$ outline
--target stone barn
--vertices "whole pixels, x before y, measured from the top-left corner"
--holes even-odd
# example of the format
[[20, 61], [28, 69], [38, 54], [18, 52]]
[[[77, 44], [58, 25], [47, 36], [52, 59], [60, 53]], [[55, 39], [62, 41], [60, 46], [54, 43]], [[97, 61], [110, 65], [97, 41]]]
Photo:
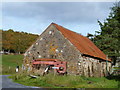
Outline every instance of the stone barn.
[[[31, 64], [34, 59], [42, 58], [49, 59], [59, 59], [67, 62], [67, 74], [72, 75], [80, 75], [90, 77], [97, 77], [106, 76], [109, 71], [110, 73], [111, 67], [111, 60], [107, 58], [107, 57], [93, 42], [86, 37], [80, 34], [67, 29], [57, 24], [53, 23], [51, 23], [46, 29], [39, 37], [28, 49], [25, 53], [24, 56], [24, 64], [23, 62], [24, 69], [29, 70], [27, 71], [32, 71], [36, 72], [39, 71], [40, 67], [33, 70], [32, 65], [33, 64]], [[41, 73], [40, 71], [39, 73]]]

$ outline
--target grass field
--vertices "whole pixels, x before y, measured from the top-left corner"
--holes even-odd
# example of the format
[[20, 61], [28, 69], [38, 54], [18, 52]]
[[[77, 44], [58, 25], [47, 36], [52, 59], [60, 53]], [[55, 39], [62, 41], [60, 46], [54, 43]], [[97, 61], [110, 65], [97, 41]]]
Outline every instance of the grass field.
[[116, 79], [112, 79], [110, 80], [104, 77], [99, 78], [91, 77], [86, 78], [88, 77], [74, 76], [73, 75], [61, 76], [55, 75], [55, 76], [51, 74], [49, 74], [45, 76], [40, 76], [37, 78], [32, 78], [28, 76], [25, 75], [27, 74], [17, 74], [9, 77], [12, 78], [14, 81], [19, 83], [22, 84], [29, 86], [45, 87], [58, 88], [118, 88], [118, 83], [119, 81], [114, 80]]
[[0, 56], [2, 57], [2, 74], [14, 74], [15, 73], [15, 69], [17, 65], [21, 66], [22, 65], [23, 55], [4, 55]]
[[109, 79], [108, 79], [104, 77], [100, 78], [90, 77], [89, 78], [85, 77], [68, 75], [66, 76], [61, 76], [49, 74], [45, 76], [39, 76], [38, 78], [34, 78], [34, 79], [28, 76], [29, 75], [25, 72], [15, 73], [15, 68], [18, 64], [21, 68], [23, 57], [23, 55], [3, 55], [2, 58], [2, 62], [3, 74], [11, 74], [13, 75], [9, 77], [12, 78], [15, 82], [29, 86], [47, 87], [58, 88], [118, 88], [118, 85], [119, 79], [113, 79], [115, 78]]

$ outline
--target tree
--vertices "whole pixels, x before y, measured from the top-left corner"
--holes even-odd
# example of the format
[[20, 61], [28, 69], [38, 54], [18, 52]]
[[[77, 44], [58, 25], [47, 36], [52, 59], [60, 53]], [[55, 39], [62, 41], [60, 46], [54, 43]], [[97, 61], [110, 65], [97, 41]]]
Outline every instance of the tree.
[[120, 56], [120, 2], [117, 3], [116, 4], [115, 2], [114, 7], [111, 8], [111, 12], [108, 18], [102, 23], [99, 21], [98, 22], [100, 26], [101, 30], [99, 31], [98, 35], [94, 35], [94, 37], [92, 41], [106, 54], [113, 59], [114, 63], [115, 63], [116, 58]]
[[24, 53], [29, 46], [34, 42], [35, 42], [35, 41], [38, 37], [38, 35], [30, 34], [29, 34], [25, 32], [26, 33], [22, 32], [15, 32], [11, 29], [7, 30], [9, 31], [3, 31], [2, 29], [2, 49], [8, 51], [10, 51], [14, 53]]

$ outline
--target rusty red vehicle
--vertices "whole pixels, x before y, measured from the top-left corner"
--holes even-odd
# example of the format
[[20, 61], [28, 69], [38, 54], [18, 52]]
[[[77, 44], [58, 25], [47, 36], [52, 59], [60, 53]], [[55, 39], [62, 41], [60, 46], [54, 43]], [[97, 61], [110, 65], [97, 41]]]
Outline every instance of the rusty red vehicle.
[[45, 65], [46, 66], [44, 71], [43, 75], [49, 72], [49, 70], [54, 69], [54, 72], [58, 72], [57, 73], [62, 75], [67, 74], [67, 62], [66, 61], [62, 61], [58, 59], [36, 59], [32, 61], [32, 66], [34, 69], [35, 65]]

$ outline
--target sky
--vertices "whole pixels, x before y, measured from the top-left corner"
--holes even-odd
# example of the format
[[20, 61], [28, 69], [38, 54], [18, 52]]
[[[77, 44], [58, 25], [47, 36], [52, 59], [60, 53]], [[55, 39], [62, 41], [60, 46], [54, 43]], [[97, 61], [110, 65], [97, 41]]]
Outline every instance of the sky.
[[96, 30], [97, 31], [100, 30], [99, 24], [98, 24], [97, 20], [100, 20], [102, 23], [107, 18], [110, 12], [110, 7], [114, 6], [113, 5], [113, 2], [3, 2], [2, 5], [2, 24], [0, 24], [0, 29], [6, 30], [11, 29], [12, 29], [15, 31], [21, 31], [35, 34], [39, 34], [39, 35], [53, 22], [55, 23], [78, 33], [80, 33], [85, 36], [89, 33], [94, 34]]

